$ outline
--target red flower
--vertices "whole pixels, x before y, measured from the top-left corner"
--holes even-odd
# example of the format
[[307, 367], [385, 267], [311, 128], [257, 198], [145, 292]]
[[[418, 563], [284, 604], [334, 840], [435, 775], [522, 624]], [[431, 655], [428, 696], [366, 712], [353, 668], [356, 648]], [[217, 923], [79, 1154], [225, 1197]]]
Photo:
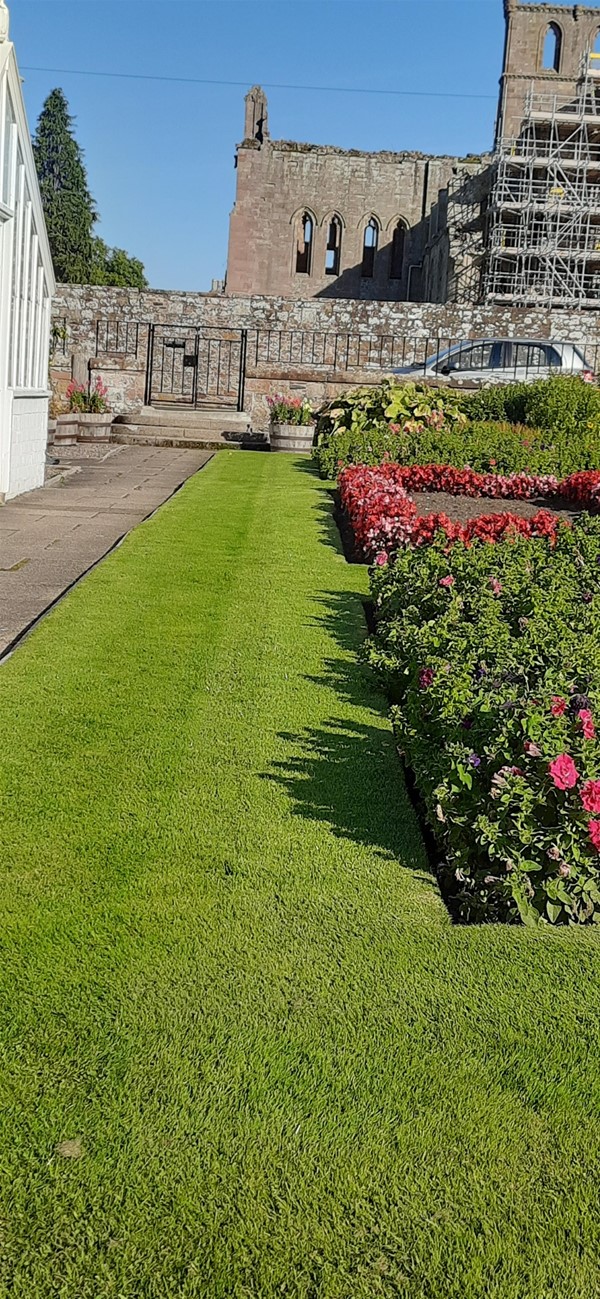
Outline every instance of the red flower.
[[579, 774], [570, 755], [564, 753], [557, 756], [549, 765], [549, 772], [556, 787], [562, 790], [574, 787], [579, 779]]
[[554, 717], [562, 716], [565, 712], [567, 706], [566, 701], [563, 697], [557, 696], [552, 696], [551, 712]]
[[419, 675], [419, 688], [423, 690], [429, 688], [433, 681], [434, 680], [435, 672], [432, 667], [422, 669]]
[[578, 717], [581, 723], [583, 734], [585, 739], [595, 739], [595, 729], [592, 715], [590, 709], [580, 709], [578, 713]]
[[589, 812], [596, 814], [600, 814], [600, 780], [588, 780], [583, 786], [581, 792], [581, 799], [584, 809]]
[[596, 851], [600, 853], [600, 821], [594, 820], [590, 820], [588, 824], [588, 830], [591, 841]]

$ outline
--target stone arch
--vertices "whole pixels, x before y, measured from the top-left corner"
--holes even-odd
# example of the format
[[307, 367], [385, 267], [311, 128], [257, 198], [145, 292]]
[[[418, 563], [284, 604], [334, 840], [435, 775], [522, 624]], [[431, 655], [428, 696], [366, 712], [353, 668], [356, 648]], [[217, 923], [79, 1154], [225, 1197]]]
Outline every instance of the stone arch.
[[340, 274], [343, 233], [345, 228], [345, 223], [338, 210], [333, 210], [324, 216], [320, 225], [325, 228], [327, 235], [325, 254], [325, 275], [336, 276]]
[[367, 226], [369, 222], [374, 221], [377, 225], [380, 233], [382, 231], [383, 225], [381, 220], [374, 211], [367, 211], [359, 220], [356, 225], [357, 230], [363, 229]]
[[409, 223], [403, 216], [397, 215], [388, 224], [386, 231], [391, 236], [390, 243], [390, 256], [389, 279], [401, 280], [403, 275], [407, 233], [409, 229]]
[[314, 210], [307, 206], [301, 206], [290, 218], [293, 234], [293, 269], [296, 274], [311, 274], [314, 250], [315, 233], [318, 223]]
[[363, 229], [361, 276], [365, 278], [373, 278], [379, 245], [379, 240], [382, 228], [381, 221], [372, 213], [364, 220]]
[[563, 37], [562, 27], [553, 20], [542, 30], [539, 63], [542, 70], [559, 73], [561, 64]]

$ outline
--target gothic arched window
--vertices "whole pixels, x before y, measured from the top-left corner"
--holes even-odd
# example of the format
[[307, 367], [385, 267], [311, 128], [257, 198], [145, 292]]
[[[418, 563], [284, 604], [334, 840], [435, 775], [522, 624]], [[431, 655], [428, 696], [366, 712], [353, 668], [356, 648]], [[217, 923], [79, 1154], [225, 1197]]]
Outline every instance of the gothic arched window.
[[299, 220], [296, 241], [296, 264], [295, 268], [297, 274], [310, 274], [311, 266], [314, 223], [309, 213], [304, 212]]
[[542, 65], [544, 70], [551, 70], [558, 73], [560, 69], [562, 38], [562, 33], [560, 27], [554, 22], [549, 24], [546, 33], [544, 41]]
[[326, 254], [325, 271], [326, 275], [339, 275], [340, 270], [341, 250], [342, 228], [341, 221], [337, 216], [333, 216], [328, 227], [328, 236], [326, 250]]
[[399, 220], [396, 225], [393, 232], [391, 248], [390, 269], [390, 279], [394, 279], [398, 280], [402, 278], [404, 259], [404, 255], [406, 232], [406, 227], [403, 221]]
[[361, 273], [362, 277], [367, 278], [372, 278], [374, 273], [375, 256], [377, 251], [379, 238], [379, 226], [377, 220], [372, 217], [367, 224], [365, 228], [363, 242], [363, 251]]

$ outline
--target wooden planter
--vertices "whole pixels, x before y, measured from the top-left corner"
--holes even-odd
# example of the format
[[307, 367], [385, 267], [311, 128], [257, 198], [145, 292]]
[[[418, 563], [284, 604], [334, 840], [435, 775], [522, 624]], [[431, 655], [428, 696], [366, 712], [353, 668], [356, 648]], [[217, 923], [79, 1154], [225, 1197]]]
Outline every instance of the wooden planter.
[[54, 433], [54, 444], [58, 447], [66, 445], [74, 445], [78, 442], [79, 422], [80, 416], [76, 413], [71, 413], [58, 416]]
[[270, 431], [270, 451], [285, 452], [291, 452], [295, 454], [311, 454], [315, 430], [315, 425], [297, 425], [272, 423]]
[[113, 416], [109, 411], [102, 413], [83, 413], [78, 415], [79, 429], [79, 435], [78, 440], [85, 443], [90, 442], [110, 442]]

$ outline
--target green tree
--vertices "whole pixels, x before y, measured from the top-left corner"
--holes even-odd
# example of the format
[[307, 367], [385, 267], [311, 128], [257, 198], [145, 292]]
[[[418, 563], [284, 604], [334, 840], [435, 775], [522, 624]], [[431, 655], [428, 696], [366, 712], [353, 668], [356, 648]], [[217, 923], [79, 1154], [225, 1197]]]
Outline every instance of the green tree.
[[44, 103], [37, 125], [33, 145], [49, 239], [57, 278], [62, 282], [89, 283], [93, 258], [93, 228], [97, 219], [97, 212], [88, 185], [82, 152], [73, 134], [73, 122], [63, 90], [57, 88], [52, 91]]
[[74, 136], [73, 121], [64, 92], [58, 87], [50, 93], [43, 106], [33, 141], [34, 152], [46, 222], [57, 279], [62, 282], [111, 285], [141, 288], [148, 287], [142, 262], [118, 248], [111, 249], [93, 231], [99, 216], [89, 189], [82, 151]]
[[105, 245], [105, 252], [103, 272], [104, 276], [101, 282], [107, 285], [142, 289], [148, 286], [148, 282], [145, 276], [143, 263], [138, 259], [129, 255], [125, 250], [118, 248], [106, 249]]

